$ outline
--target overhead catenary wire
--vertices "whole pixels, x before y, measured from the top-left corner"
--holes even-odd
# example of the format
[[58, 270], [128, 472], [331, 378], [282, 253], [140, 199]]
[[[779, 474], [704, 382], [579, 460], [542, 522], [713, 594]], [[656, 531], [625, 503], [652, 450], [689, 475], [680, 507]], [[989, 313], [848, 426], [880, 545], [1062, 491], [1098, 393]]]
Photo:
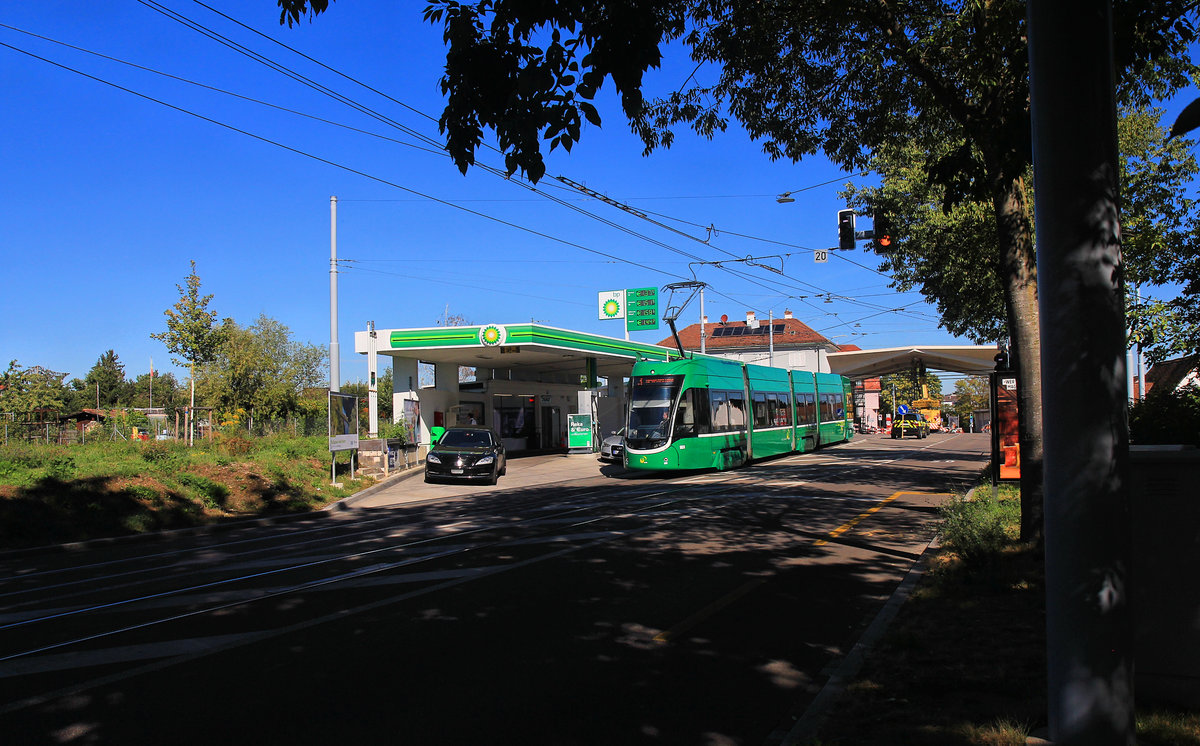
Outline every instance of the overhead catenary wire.
[[[193, 1], [245, 29], [286, 49], [343, 78], [367, 89], [431, 121], [436, 121], [435, 118], [363, 82], [317, 60], [217, 10], [198, 0]], [[526, 189], [557, 202], [563, 206], [589, 216], [619, 230], [648, 241], [667, 250], [691, 258], [699, 259], [669, 245], [651, 238], [570, 204], [539, 190], [535, 185], [527, 184], [522, 180], [516, 181], [510, 179], [507, 173], [485, 164], [476, 165]], [[227, 39], [196, 22], [172, 11], [165, 9], [159, 11], [212, 38], [228, 46], [242, 50], [251, 57], [295, 79], [308, 79], [292, 72], [278, 63], [270, 62], [265, 57]], [[710, 243], [655, 221], [650, 221], [659, 227], [676, 233], [689, 239], [698, 241], [732, 257], [736, 255]], [[339, 101], [350, 101], [347, 97], [334, 93], [324, 86], [308, 81], [308, 84], [324, 91], [328, 91]], [[837, 182], [840, 178], [796, 190], [789, 193], [795, 193]], [[156, 10], [163, 7], [152, 0], [137, 0], [143, 4]], [[873, 272], [879, 272], [842, 256], [838, 258]], [[353, 106], [361, 111], [370, 110], [355, 102]], [[760, 282], [750, 280], [748, 274], [741, 277], [761, 286]], [[389, 118], [376, 115], [381, 121], [392, 122]], [[405, 131], [416, 135], [415, 131], [405, 128]], [[424, 138], [432, 143], [437, 142], [431, 138]], [[851, 298], [844, 298], [848, 302], [856, 302]]]
[[[672, 273], [660, 268], [591, 249], [573, 241], [568, 240], [526, 227], [476, 211], [463, 208], [456, 201], [442, 200], [373, 175], [335, 162], [265, 137], [260, 136], [248, 131], [225, 123], [181, 107], [175, 106], [153, 97], [142, 94], [127, 87], [112, 83], [67, 66], [56, 63], [43, 57], [26, 52], [36, 58], [70, 71], [109, 85], [129, 93], [140, 96], [145, 99], [190, 115], [231, 130], [318, 161], [356, 174], [389, 186], [403, 190], [421, 199], [429, 200], [460, 209], [483, 218], [539, 236], [603, 256], [614, 262], [626, 264], [680, 279], [685, 279], [683, 275]], [[698, 256], [689, 252], [685, 252], [669, 245], [620, 225], [582, 209], [581, 213], [599, 220], [605, 224], [643, 240], [648, 240], [666, 250], [674, 252], [684, 257], [704, 261]], [[145, 68], [140, 68], [158, 74], [162, 74], [177, 80], [206, 88], [274, 108], [300, 116], [305, 116], [331, 125], [345, 127], [345, 126], [327, 119], [319, 117], [313, 117], [286, 107], [281, 107], [237, 94], [201, 84], [176, 76], [172, 76]], [[296, 74], [280, 65], [273, 63], [260, 55], [247, 49], [244, 53], [261, 62], [271, 68], [294, 79], [302, 81], [303, 77]], [[733, 276], [767, 289], [771, 289], [779, 285], [769, 285], [753, 275], [749, 273], [737, 271], [730, 268], [720, 267], [723, 271], [727, 271]], [[405, 128], [389, 118], [376, 116], [377, 119], [391, 126], [400, 126], [401, 130], [414, 137], [419, 137], [425, 142], [434, 143], [440, 148], [441, 144], [431, 138], [426, 137], [411, 128]], [[697, 241], [713, 249], [730, 256], [736, 256], [731, 252], [713, 245], [711, 242], [700, 240], [683, 232], [672, 229], [668, 226], [652, 221], [661, 228], [671, 230], [680, 235], [686, 236], [690, 240]], [[836, 297], [840, 300], [851, 303], [857, 303], [858, 299], [831, 293], [811, 283], [805, 283], [808, 290], [813, 290], [823, 294], [828, 298]], [[547, 196], [535, 187], [520, 180], [509, 179], [507, 175], [494, 168], [493, 172], [504, 177], [510, 183], [516, 183], [527, 189], [533, 191], [542, 197]], [[182, 23], [228, 46], [219, 36], [208, 32], [201, 26], [192, 22], [185, 22], [186, 19], [176, 18]], [[362, 107], [355, 102], [330, 90], [329, 94], [336, 99], [364, 113], [370, 113], [369, 109], [363, 110], [367, 107]], [[145, 5], [174, 18], [178, 15], [158, 4], [139, 0]], [[355, 128], [347, 127], [349, 129], [402, 144], [412, 147], [420, 147], [391, 138]], [[715, 295], [726, 298], [736, 303], [741, 303], [748, 306], [752, 305], [720, 291], [714, 291]], [[444, 151], [430, 148], [419, 148], [426, 152], [444, 155]], [[415, 110], [389, 96], [389, 99], [410, 109]], [[19, 52], [24, 51], [10, 45], [4, 45]], [[81, 51], [86, 51], [72, 45], [66, 45]], [[246, 48], [236, 45], [240, 52]], [[298, 53], [311, 60], [306, 54]], [[133, 64], [109, 58], [127, 64]], [[568, 205], [572, 210], [576, 207]], [[333, 69], [318, 62], [329, 69]], [[373, 91], [369, 86], [364, 86]], [[136, 67], [142, 66], [132, 65]], [[799, 287], [795, 285], [791, 287]]]

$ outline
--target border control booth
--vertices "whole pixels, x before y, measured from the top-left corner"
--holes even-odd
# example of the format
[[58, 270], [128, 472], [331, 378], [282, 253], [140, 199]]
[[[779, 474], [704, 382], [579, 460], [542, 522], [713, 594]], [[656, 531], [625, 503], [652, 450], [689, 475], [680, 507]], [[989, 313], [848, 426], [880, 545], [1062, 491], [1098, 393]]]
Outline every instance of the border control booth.
[[678, 359], [678, 352], [665, 347], [528, 323], [399, 329], [371, 329], [355, 332], [355, 351], [368, 357], [370, 434], [378, 433], [377, 400], [371, 401], [375, 394], [380, 355], [390, 358], [393, 385], [392, 404], [393, 420], [410, 423], [420, 444], [430, 443], [430, 428], [474, 424], [494, 428], [511, 452], [567, 449], [568, 414], [591, 414], [596, 442], [622, 427], [626, 406], [625, 382], [636, 361]]

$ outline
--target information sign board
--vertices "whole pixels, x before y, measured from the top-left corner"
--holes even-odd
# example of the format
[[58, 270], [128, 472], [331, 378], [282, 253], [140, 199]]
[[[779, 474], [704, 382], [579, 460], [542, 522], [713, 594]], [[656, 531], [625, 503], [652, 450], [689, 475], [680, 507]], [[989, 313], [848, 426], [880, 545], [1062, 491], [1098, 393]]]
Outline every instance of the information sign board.
[[328, 430], [329, 450], [333, 452], [345, 450], [356, 450], [359, 446], [359, 422], [358, 397], [337, 392], [329, 391], [329, 426]]
[[588, 414], [568, 414], [568, 446], [570, 450], [593, 451], [593, 435], [592, 416]]
[[628, 331], [647, 330], [655, 330], [659, 329], [658, 310], [658, 289], [654, 287], [629, 289], [625, 291], [626, 300], [625, 316]]

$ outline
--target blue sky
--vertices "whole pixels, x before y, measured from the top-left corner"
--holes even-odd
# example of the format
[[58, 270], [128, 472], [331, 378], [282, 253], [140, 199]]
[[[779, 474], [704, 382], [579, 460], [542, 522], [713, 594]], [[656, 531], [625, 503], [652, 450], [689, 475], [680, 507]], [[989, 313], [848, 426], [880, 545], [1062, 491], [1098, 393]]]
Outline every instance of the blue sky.
[[[149, 369], [174, 370], [165, 347], [149, 336], [166, 328], [163, 312], [177, 301], [192, 259], [215, 312], [247, 326], [263, 313], [287, 325], [297, 340], [325, 346], [329, 343], [330, 195], [338, 196], [338, 255], [348, 261], [339, 276], [341, 375], [346, 382], [366, 378], [366, 360], [353, 352], [353, 333], [372, 319], [379, 328], [433, 326], [447, 310], [476, 324], [529, 322], [623, 337], [619, 322], [597, 320], [597, 292], [698, 278], [710, 284], [705, 305], [710, 319], [787, 310], [835, 341], [865, 347], [970, 343], [938, 329], [936, 312], [916, 294], [896, 294], [865, 249], [815, 263], [812, 250], [835, 245], [839, 187], [854, 178], [819, 158], [773, 163], [742, 133], [734, 129], [709, 141], [680, 132], [674, 148], [643, 157], [607, 86], [599, 100], [604, 127], [588, 127], [574, 151], [551, 153], [541, 189], [590, 214], [581, 214], [480, 168], [462, 176], [448, 159], [399, 129], [314, 91], [141, 3], [40, 2], [6, 4], [0, 22], [50, 39], [344, 125], [340, 127], [235, 98], [0, 27], [1, 42], [179, 108], [175, 109], [1, 46], [4, 178], [0, 180], [5, 268], [0, 297], [0, 357], [83, 377], [104, 351], [114, 349], [131, 378]], [[438, 85], [444, 53], [440, 30], [422, 22], [423, 2], [343, 1], [312, 23], [280, 27], [274, 2], [211, 0], [209, 6], [396, 100], [369, 91], [194, 3], [169, 0], [163, 6], [432, 139], [443, 104]], [[678, 51], [663, 69], [650, 77], [650, 92], [675, 90], [693, 70]], [[660, 226], [563, 187], [553, 176], [564, 176], [650, 215]], [[733, 263], [740, 276], [692, 262], [752, 257], [783, 268], [784, 275]], [[652, 343], [670, 334], [635, 331], [632, 338]], [[777, 204], [775, 194], [802, 189], [792, 204]], [[479, 158], [500, 167], [502, 159], [482, 152]], [[699, 320], [695, 304], [680, 322]]]

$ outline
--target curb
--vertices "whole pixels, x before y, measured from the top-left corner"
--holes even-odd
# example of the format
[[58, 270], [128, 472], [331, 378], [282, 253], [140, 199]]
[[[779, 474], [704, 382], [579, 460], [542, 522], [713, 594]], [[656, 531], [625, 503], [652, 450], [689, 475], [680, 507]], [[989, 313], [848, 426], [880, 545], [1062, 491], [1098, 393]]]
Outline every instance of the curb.
[[342, 499], [323, 508], [319, 512], [343, 511], [353, 509], [356, 503], [390, 487], [399, 482], [423, 473], [422, 461], [411, 467], [394, 473], [377, 481], [374, 485]]
[[779, 746], [801, 746], [815, 739], [829, 712], [846, 689], [858, 676], [869, 652], [880, 639], [928, 568], [927, 558], [930, 550], [939, 547], [939, 537], [935, 536], [926, 546], [920, 557], [908, 572], [851, 650], [844, 658], [802, 715], [793, 725], [781, 742]]

